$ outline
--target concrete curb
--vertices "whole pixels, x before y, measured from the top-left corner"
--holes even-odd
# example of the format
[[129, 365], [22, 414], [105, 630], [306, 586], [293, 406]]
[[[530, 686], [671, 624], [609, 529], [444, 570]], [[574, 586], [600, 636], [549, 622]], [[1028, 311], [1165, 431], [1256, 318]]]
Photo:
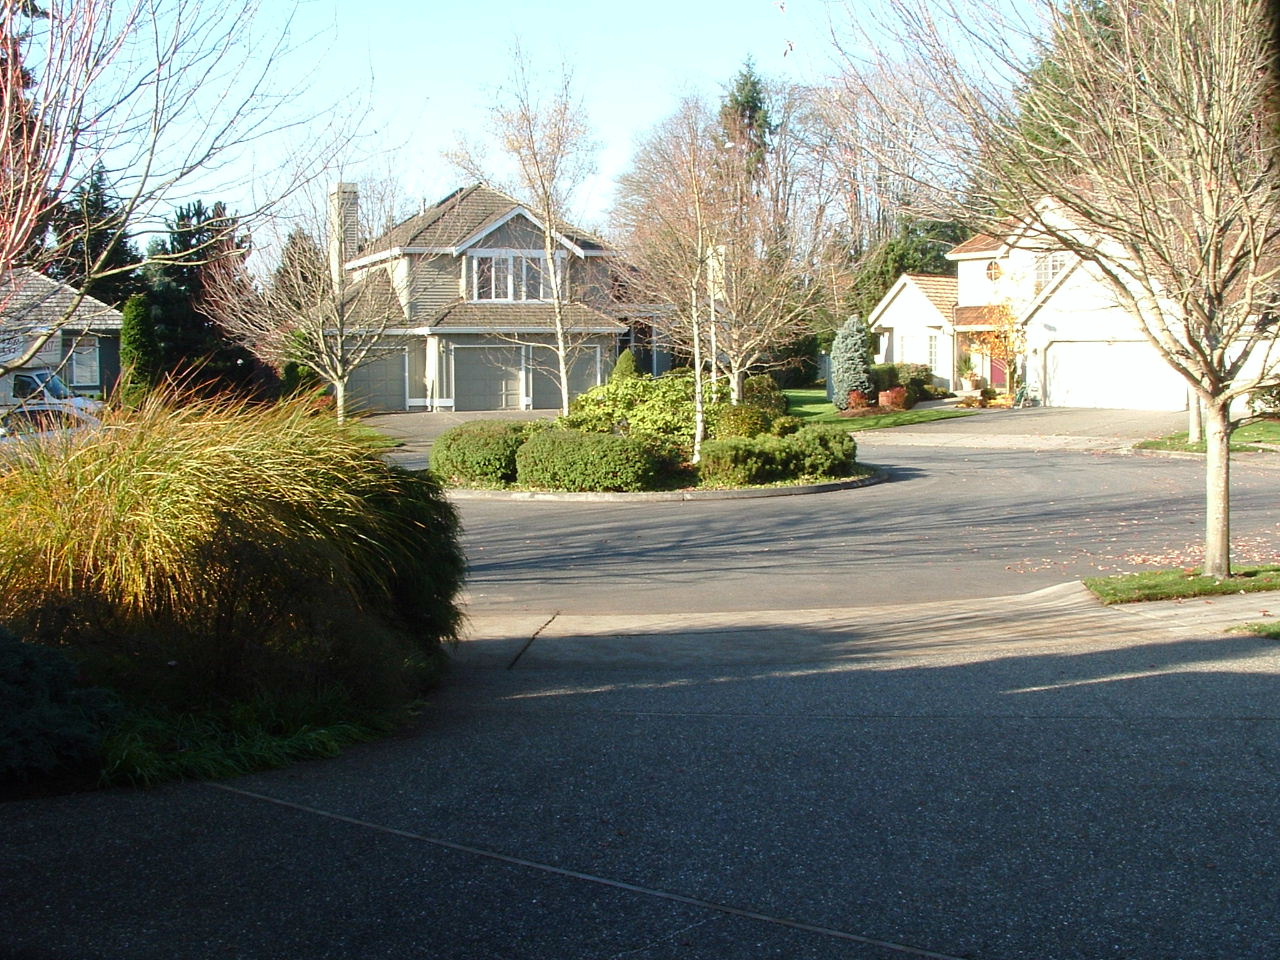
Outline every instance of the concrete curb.
[[688, 490], [632, 493], [618, 492], [571, 492], [490, 490], [457, 488], [445, 490], [449, 500], [463, 501], [617, 502], [626, 503], [676, 502], [700, 500], [732, 500], [807, 495], [855, 489], [885, 482], [889, 479], [888, 472], [878, 468], [872, 475], [851, 480], [783, 487], [749, 488], [726, 490]]

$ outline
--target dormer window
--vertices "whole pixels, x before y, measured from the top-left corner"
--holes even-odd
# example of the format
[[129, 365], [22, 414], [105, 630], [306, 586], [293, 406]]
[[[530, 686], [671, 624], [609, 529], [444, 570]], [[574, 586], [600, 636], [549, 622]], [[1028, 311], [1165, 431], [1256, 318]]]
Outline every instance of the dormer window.
[[469, 291], [473, 301], [536, 301], [549, 299], [552, 294], [550, 278], [546, 274], [544, 267], [545, 258], [540, 254], [524, 253], [487, 253], [470, 255], [471, 267]]
[[1043, 290], [1066, 268], [1068, 261], [1068, 254], [1064, 251], [1056, 251], [1044, 254], [1037, 258], [1035, 276], [1035, 293], [1038, 294]]

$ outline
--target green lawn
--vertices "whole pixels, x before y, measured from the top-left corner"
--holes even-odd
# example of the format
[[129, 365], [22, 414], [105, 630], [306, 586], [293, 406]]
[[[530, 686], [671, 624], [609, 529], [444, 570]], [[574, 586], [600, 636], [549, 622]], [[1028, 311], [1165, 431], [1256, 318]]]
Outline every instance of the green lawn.
[[966, 411], [936, 408], [907, 410], [856, 418], [843, 418], [821, 388], [805, 388], [784, 390], [789, 400], [788, 414], [801, 418], [808, 423], [820, 423], [831, 422], [846, 425], [850, 431], [857, 431], [901, 426], [973, 415], [977, 411]]
[[1220, 580], [1200, 575], [1198, 571], [1180, 569], [1143, 572], [1106, 577], [1086, 579], [1083, 584], [1106, 604], [1111, 604], [1280, 590], [1280, 566], [1273, 565], [1238, 569], [1230, 579]]
[[[1263, 449], [1253, 445], [1259, 443], [1280, 445], [1280, 420], [1261, 420], [1246, 425], [1233, 432], [1231, 450], [1238, 452], [1248, 452]], [[1205, 444], [1201, 442], [1193, 444], [1187, 442], [1187, 432], [1180, 432], [1162, 438], [1140, 442], [1137, 446], [1141, 449], [1170, 450], [1199, 453], [1205, 453]]]

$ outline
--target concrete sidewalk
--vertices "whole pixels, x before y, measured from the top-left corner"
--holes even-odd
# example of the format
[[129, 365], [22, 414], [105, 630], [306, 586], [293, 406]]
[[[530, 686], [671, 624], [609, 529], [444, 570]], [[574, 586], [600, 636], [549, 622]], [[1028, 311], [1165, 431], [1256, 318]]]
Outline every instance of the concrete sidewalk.
[[472, 614], [457, 656], [462, 664], [528, 669], [579, 667], [596, 669], [658, 665], [792, 663], [857, 659], [862, 662], [909, 657], [1011, 656], [1025, 652], [1076, 649], [1081, 638], [1116, 646], [1223, 634], [1246, 622], [1270, 622], [1280, 617], [1280, 594], [1264, 592], [1217, 597], [1104, 606], [1081, 583], [1074, 582], [1026, 594], [981, 599], [820, 609], [642, 615]]

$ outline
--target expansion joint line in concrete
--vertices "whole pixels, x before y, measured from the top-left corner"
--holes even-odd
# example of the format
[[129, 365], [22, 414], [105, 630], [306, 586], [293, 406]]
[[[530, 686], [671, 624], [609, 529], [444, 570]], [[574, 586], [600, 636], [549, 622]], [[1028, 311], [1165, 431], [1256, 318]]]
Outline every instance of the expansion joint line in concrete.
[[635, 894], [685, 905], [839, 940], [856, 943], [927, 960], [963, 960], [958, 957], [908, 945], [882, 940], [684, 895], [572, 870], [383, 825], [223, 784], [209, 782], [207, 786], [221, 791], [319, 817], [469, 855]]
[[535, 631], [516, 654], [507, 666], [507, 670], [513, 669], [521, 658], [541, 633], [561, 614], [558, 610], [552, 614], [550, 618]]

